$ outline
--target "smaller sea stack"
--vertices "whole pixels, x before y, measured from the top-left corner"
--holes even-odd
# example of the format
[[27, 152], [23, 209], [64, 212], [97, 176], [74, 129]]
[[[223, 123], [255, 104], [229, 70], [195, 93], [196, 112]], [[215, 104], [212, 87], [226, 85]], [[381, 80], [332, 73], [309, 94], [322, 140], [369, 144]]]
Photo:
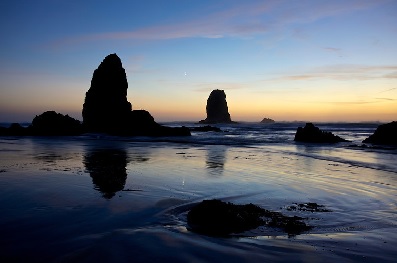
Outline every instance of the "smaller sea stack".
[[226, 98], [226, 94], [225, 94], [224, 90], [219, 90], [217, 89], [212, 91], [207, 101], [206, 109], [207, 117], [205, 120], [201, 120], [199, 123], [211, 124], [220, 123], [233, 123], [229, 114], [228, 109]]

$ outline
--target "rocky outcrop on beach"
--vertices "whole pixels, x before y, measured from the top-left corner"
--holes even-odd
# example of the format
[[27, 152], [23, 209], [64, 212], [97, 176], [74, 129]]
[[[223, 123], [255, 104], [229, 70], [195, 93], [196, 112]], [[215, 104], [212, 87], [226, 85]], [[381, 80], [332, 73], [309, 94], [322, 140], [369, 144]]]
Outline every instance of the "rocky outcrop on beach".
[[2, 128], [0, 131], [0, 135], [19, 136], [59, 136], [78, 135], [83, 133], [83, 129], [82, 125], [79, 120], [77, 120], [69, 116], [58, 113], [54, 111], [47, 111], [39, 115], [36, 115], [32, 122], [30, 126], [26, 128], [17, 123], [13, 123], [10, 127], [6, 128]]
[[346, 142], [347, 140], [335, 135], [330, 132], [323, 131], [318, 128], [311, 123], [306, 123], [306, 124], [303, 128], [299, 126], [295, 135], [294, 141], [304, 142], [317, 143], [329, 143]]
[[242, 205], [237, 205], [213, 199], [215, 200], [205, 200], [193, 207], [187, 214], [187, 221], [190, 230], [210, 236], [226, 236], [235, 233], [240, 233], [257, 228], [264, 225], [267, 226], [280, 228], [287, 233], [291, 235], [297, 234], [311, 229], [312, 228], [301, 221], [303, 218], [296, 216], [292, 217], [286, 216], [278, 212], [275, 212], [264, 209], [252, 204]]
[[54, 111], [47, 111], [39, 115], [34, 118], [30, 127], [29, 128], [32, 135], [78, 135], [83, 132], [81, 122], [69, 116], [58, 113]]
[[28, 129], [21, 126], [21, 125], [17, 123], [13, 123], [8, 127], [0, 127], [0, 135], [6, 135], [21, 136], [28, 135]]
[[264, 118], [260, 123], [267, 124], [274, 123], [276, 122], [272, 119], [268, 118]]
[[218, 89], [212, 91], [207, 101], [206, 110], [207, 114], [207, 118], [205, 120], [201, 120], [199, 123], [213, 124], [216, 123], [233, 123], [229, 114], [228, 109], [226, 98], [226, 94], [225, 94], [224, 90], [218, 90]]
[[138, 110], [131, 111], [132, 107], [130, 102], [127, 99], [127, 94], [128, 84], [126, 74], [119, 57], [115, 54], [109, 54], [102, 62], [93, 74], [90, 88], [86, 93], [85, 101], [83, 107], [83, 124], [85, 129], [90, 132], [103, 132], [115, 135], [123, 135], [164, 136], [190, 136], [190, 130], [184, 127], [176, 128], [164, 127], [155, 122], [149, 112], [142, 110]]
[[364, 140], [363, 143], [379, 144], [386, 145], [397, 145], [397, 121], [393, 121], [393, 122], [385, 124], [379, 125], [374, 133]]

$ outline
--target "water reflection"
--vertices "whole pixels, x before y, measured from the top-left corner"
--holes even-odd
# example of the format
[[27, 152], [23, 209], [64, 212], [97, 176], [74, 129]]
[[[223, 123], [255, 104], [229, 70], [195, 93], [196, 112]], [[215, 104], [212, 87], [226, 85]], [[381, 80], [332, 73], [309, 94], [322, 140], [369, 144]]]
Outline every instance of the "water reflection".
[[210, 175], [222, 175], [223, 173], [226, 157], [226, 151], [225, 147], [219, 146], [214, 146], [207, 148], [206, 165], [207, 171], [208, 171]]
[[128, 157], [127, 153], [124, 149], [116, 148], [106, 149], [97, 149], [91, 150], [86, 152], [83, 161], [86, 169], [90, 174], [92, 178], [95, 189], [101, 192], [103, 197], [107, 199], [111, 199], [117, 192], [123, 190], [126, 182], [127, 176], [127, 172], [126, 168], [128, 161]]

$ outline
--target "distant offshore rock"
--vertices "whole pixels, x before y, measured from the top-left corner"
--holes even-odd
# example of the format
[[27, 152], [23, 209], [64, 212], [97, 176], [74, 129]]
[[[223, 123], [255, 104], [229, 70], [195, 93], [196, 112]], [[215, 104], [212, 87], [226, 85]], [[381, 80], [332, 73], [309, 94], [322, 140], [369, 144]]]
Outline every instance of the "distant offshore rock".
[[381, 144], [384, 145], [397, 145], [397, 121], [393, 121], [393, 122], [385, 124], [379, 125], [374, 133], [364, 140], [363, 143]]
[[264, 118], [260, 123], [268, 124], [273, 123], [274, 123], [276, 122], [272, 119], [268, 118]]
[[330, 132], [323, 131], [318, 128], [311, 123], [306, 123], [305, 127], [298, 127], [297, 131], [295, 135], [294, 141], [306, 142], [317, 143], [331, 143], [346, 142], [347, 140], [335, 135]]
[[132, 110], [131, 104], [127, 99], [127, 94], [128, 84], [126, 74], [119, 57], [115, 54], [109, 54], [101, 63], [98, 68], [94, 71], [90, 89], [87, 91], [82, 111], [84, 128], [89, 132], [103, 132], [115, 135], [138, 136], [191, 136], [189, 129], [185, 127], [178, 128], [174, 128], [162, 126], [155, 122], [150, 113], [144, 110]]
[[226, 94], [225, 94], [224, 90], [220, 90], [216, 89], [211, 92], [209, 98], [208, 98], [206, 107], [207, 117], [205, 120], [201, 120], [199, 123], [209, 124], [222, 123], [234, 123], [231, 119], [228, 109], [226, 98]]

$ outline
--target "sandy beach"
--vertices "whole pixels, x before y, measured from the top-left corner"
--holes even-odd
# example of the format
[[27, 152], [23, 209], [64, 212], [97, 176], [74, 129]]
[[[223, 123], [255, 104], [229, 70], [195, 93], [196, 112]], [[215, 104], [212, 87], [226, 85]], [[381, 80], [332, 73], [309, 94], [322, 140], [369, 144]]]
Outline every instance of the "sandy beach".
[[[4, 262], [155, 262], [161, 261], [184, 262], [214, 262], [219, 261], [240, 262], [392, 262], [397, 257], [396, 190], [395, 150], [364, 150], [346, 147], [318, 146], [291, 143], [251, 145], [246, 146], [179, 142], [140, 141], [115, 137], [78, 136], [74, 137], [0, 138], [0, 205], [2, 213], [0, 217], [1, 239], [0, 259]], [[208, 199], [219, 199], [237, 204], [253, 203], [263, 208], [289, 215], [303, 217], [305, 222], [314, 228], [298, 235], [288, 235], [280, 229], [263, 226], [257, 229], [222, 238], [205, 236], [189, 231], [185, 216], [192, 205]], [[311, 202], [324, 206], [330, 212], [314, 212], [295, 208], [299, 205]]]

